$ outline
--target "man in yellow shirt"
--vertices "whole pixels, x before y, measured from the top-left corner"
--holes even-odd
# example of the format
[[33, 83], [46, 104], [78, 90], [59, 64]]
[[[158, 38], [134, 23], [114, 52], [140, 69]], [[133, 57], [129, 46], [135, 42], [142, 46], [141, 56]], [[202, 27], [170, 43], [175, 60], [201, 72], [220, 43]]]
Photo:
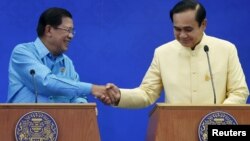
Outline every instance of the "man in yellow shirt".
[[[116, 100], [117, 107], [136, 108], [145, 107], [155, 102], [160, 96], [162, 90], [164, 87], [165, 95], [165, 102], [172, 104], [244, 104], [249, 94], [245, 78], [237, 53], [236, 47], [231, 43], [227, 41], [206, 35], [204, 32], [207, 24], [205, 8], [200, 3], [189, 0], [185, 0], [176, 4], [170, 12], [170, 17], [173, 24], [174, 34], [176, 39], [161, 46], [156, 49], [154, 55], [152, 62], [141, 84], [138, 88], [130, 89], [119, 89], [113, 84], [109, 84], [109, 87], [116, 89], [117, 93], [112, 90], [109, 94], [112, 100]], [[214, 93], [212, 87], [207, 55], [204, 50], [204, 46], [207, 46], [208, 53], [210, 60], [214, 85]], [[105, 103], [105, 98], [100, 99]]]

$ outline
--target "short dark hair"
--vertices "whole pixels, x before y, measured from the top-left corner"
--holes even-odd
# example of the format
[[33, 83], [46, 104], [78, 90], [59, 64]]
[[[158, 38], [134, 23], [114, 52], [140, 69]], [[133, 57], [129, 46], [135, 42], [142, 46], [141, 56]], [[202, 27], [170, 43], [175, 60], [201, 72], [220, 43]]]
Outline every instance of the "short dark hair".
[[170, 12], [170, 16], [172, 23], [173, 21], [173, 15], [177, 13], [183, 12], [187, 10], [197, 10], [196, 17], [196, 21], [198, 22], [199, 26], [201, 25], [203, 21], [206, 17], [206, 11], [203, 5], [195, 0], [183, 0], [179, 2], [172, 8], [172, 10]]
[[40, 37], [44, 35], [44, 33], [46, 25], [51, 25], [52, 27], [56, 27], [62, 23], [62, 18], [64, 17], [68, 17], [72, 19], [72, 16], [70, 12], [65, 9], [61, 8], [53, 7], [54, 8], [50, 8], [44, 11], [41, 15], [38, 22], [37, 29], [37, 35]]

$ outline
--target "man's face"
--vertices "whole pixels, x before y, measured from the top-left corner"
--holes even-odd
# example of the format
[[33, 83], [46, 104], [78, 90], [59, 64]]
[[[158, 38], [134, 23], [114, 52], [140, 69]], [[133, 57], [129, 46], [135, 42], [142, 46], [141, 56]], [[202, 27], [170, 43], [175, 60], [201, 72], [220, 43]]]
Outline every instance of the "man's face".
[[201, 39], [204, 31], [206, 27], [206, 21], [205, 19], [199, 27], [199, 25], [195, 18], [196, 12], [195, 10], [188, 10], [180, 13], [176, 13], [173, 15], [173, 19], [174, 33], [176, 39], [185, 47], [187, 47], [194, 48]]
[[69, 43], [73, 37], [74, 36], [72, 32], [74, 26], [73, 25], [73, 20], [71, 18], [67, 17], [63, 17], [62, 19], [62, 23], [58, 26], [55, 28], [52, 27], [51, 38], [51, 44], [53, 45], [54, 49], [54, 54], [60, 54], [66, 51], [67, 51]]

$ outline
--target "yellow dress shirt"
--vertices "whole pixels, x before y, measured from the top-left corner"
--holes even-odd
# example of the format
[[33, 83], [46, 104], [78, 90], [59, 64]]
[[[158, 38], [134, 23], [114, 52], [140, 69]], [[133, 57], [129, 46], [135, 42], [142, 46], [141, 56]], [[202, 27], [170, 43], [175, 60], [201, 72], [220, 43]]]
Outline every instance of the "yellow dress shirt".
[[216, 104], [245, 104], [249, 93], [242, 68], [238, 57], [235, 45], [227, 41], [213, 37], [204, 34], [202, 40], [195, 48], [195, 50], [191, 50], [191, 48], [184, 47], [176, 40], [170, 42], [158, 47], [155, 51], [153, 60], [141, 84], [138, 88], [130, 89], [120, 89], [121, 93], [121, 98], [118, 107], [136, 108], [145, 107], [155, 102], [160, 96], [162, 90], [164, 87], [165, 95], [165, 102], [172, 104], [214, 104], [214, 97], [209, 70], [207, 57], [204, 48], [206, 44], [209, 48], [209, 53], [216, 94]]

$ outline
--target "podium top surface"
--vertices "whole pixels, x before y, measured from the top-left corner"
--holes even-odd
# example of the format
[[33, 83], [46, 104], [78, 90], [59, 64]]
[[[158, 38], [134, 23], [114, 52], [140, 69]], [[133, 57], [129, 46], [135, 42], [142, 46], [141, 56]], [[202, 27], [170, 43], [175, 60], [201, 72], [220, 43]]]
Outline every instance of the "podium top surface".
[[66, 108], [94, 108], [96, 107], [96, 103], [76, 103], [78, 104], [74, 103], [75, 104], [69, 103], [0, 103], [0, 109], [8, 108], [12, 109], [10, 108], [24, 108], [28, 109], [31, 108], [29, 109], [38, 108], [63, 108], [61, 107]]
[[174, 104], [160, 103], [156, 103], [156, 106], [159, 107], [163, 106], [163, 107], [167, 106], [165, 107], [237, 107], [242, 106], [246, 107], [244, 106], [249, 106], [250, 108], [250, 104]]
[[156, 103], [156, 104], [152, 110], [149, 114], [150, 117], [155, 111], [159, 109], [176, 110], [196, 110], [204, 109], [219, 110], [228, 109], [234, 110], [242, 109], [240, 110], [248, 109], [248, 110], [250, 109], [250, 105], [248, 104], [208, 104], [204, 105], [200, 104], [174, 104], [160, 103]]

